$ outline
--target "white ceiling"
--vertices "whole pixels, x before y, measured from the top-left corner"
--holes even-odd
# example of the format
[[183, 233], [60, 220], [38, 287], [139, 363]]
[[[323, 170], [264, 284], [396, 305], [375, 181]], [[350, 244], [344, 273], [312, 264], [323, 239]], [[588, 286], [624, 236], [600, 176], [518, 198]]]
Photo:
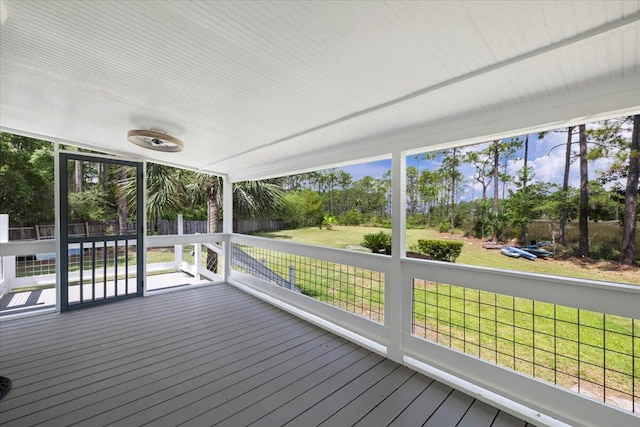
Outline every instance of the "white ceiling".
[[[387, 155], [395, 150], [413, 150], [482, 141], [574, 123], [640, 112], [640, 1], [451, 1], [439, 2], [365, 1], [265, 2], [161, 1], [34, 1], [0, 0], [6, 19], [0, 30], [0, 127], [4, 130], [228, 176], [234, 181], [275, 176]], [[180, 153], [151, 152], [127, 142], [126, 135], [129, 129], [160, 129], [183, 140], [186, 148]]]

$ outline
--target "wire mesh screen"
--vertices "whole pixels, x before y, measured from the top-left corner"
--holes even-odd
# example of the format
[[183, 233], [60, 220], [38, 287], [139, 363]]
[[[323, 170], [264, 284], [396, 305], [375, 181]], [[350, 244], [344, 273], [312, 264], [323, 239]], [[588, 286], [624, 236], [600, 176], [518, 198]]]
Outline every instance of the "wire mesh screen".
[[546, 381], [636, 413], [640, 412], [640, 320], [612, 315], [460, 287], [413, 279], [413, 335], [463, 352], [481, 359]]
[[343, 264], [259, 248], [234, 244], [232, 251], [232, 262], [233, 268], [281, 287], [297, 292], [364, 317], [379, 323], [384, 323], [384, 273]]
[[25, 277], [55, 274], [55, 254], [51, 253], [52, 254], [41, 254], [25, 256], [16, 256], [15, 270], [16, 278]]

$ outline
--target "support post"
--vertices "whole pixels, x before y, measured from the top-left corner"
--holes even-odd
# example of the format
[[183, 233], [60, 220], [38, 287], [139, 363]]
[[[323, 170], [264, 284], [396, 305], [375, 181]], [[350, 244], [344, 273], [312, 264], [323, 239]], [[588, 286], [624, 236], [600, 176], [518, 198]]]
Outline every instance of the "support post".
[[[182, 266], [183, 258], [183, 245], [174, 245], [174, 265], [177, 270], [181, 270]], [[177, 235], [184, 235], [184, 230], [183, 214], [177, 214]]]
[[288, 285], [290, 290], [294, 290], [295, 288], [295, 267], [294, 265], [290, 265], [289, 268], [289, 280]]
[[390, 340], [387, 352], [387, 358], [403, 364], [402, 339], [403, 334], [411, 334], [411, 316], [410, 291], [403, 278], [401, 260], [406, 254], [406, 152], [394, 151], [392, 157], [392, 251], [391, 274], [385, 276], [385, 324], [390, 330]]
[[195, 245], [194, 243], [194, 261], [192, 274], [193, 274], [195, 280], [198, 281], [202, 280], [201, 276], [199, 273], [201, 262], [202, 254], [201, 256], [202, 251], [202, 247], [200, 243], [196, 243]]
[[140, 192], [143, 194], [138, 194], [137, 197], [142, 197], [142, 218], [137, 218], [137, 221], [142, 220], [142, 228], [137, 224], [136, 228], [137, 232], [141, 234], [141, 242], [144, 249], [142, 252], [142, 259], [137, 259], [136, 263], [142, 263], [143, 286], [142, 293], [145, 298], [148, 294], [147, 285], [147, 237], [148, 233], [147, 204], [148, 196], [147, 191], [148, 187], [147, 182], [147, 162], [145, 159], [142, 163], [142, 171], [141, 176], [137, 178], [142, 180], [142, 189]]
[[[11, 283], [15, 278], [15, 256], [5, 256], [0, 259], [0, 268], [2, 269], [0, 272], [0, 297], [10, 292], [12, 288]], [[0, 244], [7, 243], [9, 242], [9, 214], [0, 214]]]
[[222, 273], [225, 283], [228, 279], [228, 277], [231, 270], [232, 253], [231, 248], [231, 236], [233, 232], [233, 184], [228, 176], [223, 176], [223, 231], [224, 235], [223, 248], [224, 268]]
[[[54, 142], [54, 202], [54, 234], [56, 243], [55, 248], [56, 259], [55, 263], [56, 279], [56, 310], [60, 313], [62, 305], [62, 287], [61, 289], [62, 278], [66, 271], [63, 273], [63, 268], [68, 269], [68, 265], [62, 266], [61, 255], [63, 250], [68, 251], [68, 248], [61, 248], [62, 232], [61, 205], [62, 202], [60, 172], [61, 167], [60, 160], [61, 153], [59, 143]], [[64, 233], [68, 233], [67, 229]]]

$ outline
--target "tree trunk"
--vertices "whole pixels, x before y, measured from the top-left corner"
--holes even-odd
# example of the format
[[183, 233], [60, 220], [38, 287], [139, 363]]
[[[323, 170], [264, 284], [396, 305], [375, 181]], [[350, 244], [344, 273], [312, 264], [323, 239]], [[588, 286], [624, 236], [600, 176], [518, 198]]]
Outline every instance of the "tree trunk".
[[456, 183], [455, 168], [452, 173], [451, 196], [451, 202], [450, 225], [450, 231], [452, 234], [454, 229], [455, 223], [455, 218], [456, 196]]
[[626, 265], [633, 265], [635, 261], [635, 255], [636, 219], [638, 211], [638, 185], [640, 173], [640, 114], [633, 116], [633, 129], [626, 190], [623, 229], [623, 237], [621, 246], [619, 262]]
[[118, 226], [119, 224], [118, 234], [127, 234], [127, 199], [124, 184], [127, 178], [127, 166], [119, 166], [118, 173]]
[[[527, 194], [528, 174], [528, 157], [529, 139], [529, 135], [527, 135], [525, 140], [524, 147], [525, 151], [524, 152], [524, 158], [523, 181], [523, 191], [525, 195]], [[521, 224], [521, 230], [520, 241], [523, 245], [528, 243], [527, 230], [527, 223], [523, 221]]]
[[74, 163], [74, 188], [75, 192], [80, 193], [82, 193], [83, 189], [83, 162], [80, 160], [75, 160]]
[[[219, 208], [217, 196], [217, 182], [215, 182], [211, 179], [208, 179], [205, 184], [205, 188], [207, 204], [207, 216], [208, 220], [207, 229], [207, 233], [217, 233], [219, 227], [218, 222]], [[217, 273], [218, 267], [218, 254], [214, 251], [208, 248], [207, 249], [207, 255], [206, 268], [212, 272]]]
[[[499, 185], [499, 140], [495, 140], [493, 143], [493, 184], [494, 188], [493, 203], [493, 210], [495, 215], [499, 214], [498, 213]], [[496, 242], [498, 241], [498, 232], [497, 227], [494, 227], [493, 236], [493, 241]]]
[[589, 205], [588, 180], [588, 165], [587, 152], [586, 129], [585, 125], [579, 125], [579, 144], [580, 148], [579, 152], [580, 162], [580, 191], [579, 214], [579, 256], [584, 258], [589, 256], [589, 234], [588, 227]]
[[572, 125], [566, 129], [568, 133], [566, 147], [564, 173], [563, 178], [561, 206], [559, 224], [559, 238], [560, 244], [565, 245], [565, 230], [567, 218], [567, 197], [571, 159], [571, 150], [573, 131], [574, 127]]

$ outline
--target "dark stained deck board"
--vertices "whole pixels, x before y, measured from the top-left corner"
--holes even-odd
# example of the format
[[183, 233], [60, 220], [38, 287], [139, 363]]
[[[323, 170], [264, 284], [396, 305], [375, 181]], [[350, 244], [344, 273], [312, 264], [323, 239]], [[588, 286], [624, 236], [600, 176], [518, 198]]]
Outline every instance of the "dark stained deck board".
[[[130, 346], [124, 353], [115, 350], [96, 360], [90, 359], [88, 363], [79, 362], [74, 358], [70, 359], [70, 363], [55, 371], [36, 375], [38, 382], [34, 382], [33, 378], [25, 375], [29, 372], [22, 372], [24, 380], [23, 387], [16, 391], [16, 397], [20, 395], [41, 390], [60, 383], [60, 376], [68, 383], [72, 380], [78, 380], [80, 384], [85, 384], [92, 378], [84, 378], [89, 375], [98, 380], [107, 376], [111, 376], [138, 369], [155, 369], [149, 366], [149, 360], [157, 361], [160, 356], [165, 360], [170, 361], [172, 357], [177, 359], [173, 362], [178, 363], [184, 362], [184, 353], [189, 352], [188, 357], [194, 355], [189, 351], [206, 350], [211, 346], [217, 346], [223, 348], [238, 340], [246, 340], [259, 337], [261, 333], [269, 332], [268, 327], [282, 320], [275, 318], [271, 322], [255, 323], [247, 323], [219, 330], [217, 334], [212, 330], [210, 334], [204, 334], [195, 338], [199, 342], [193, 343], [180, 339], [174, 335], [175, 342], [170, 344], [164, 339], [153, 345], [145, 343], [138, 346]], [[242, 334], [239, 326], [256, 329], [248, 333]], [[57, 391], [53, 389], [45, 391], [49, 393]], [[123, 372], [113, 372], [113, 368]], [[65, 384], [66, 389], [73, 384]], [[262, 328], [266, 325], [267, 329]]]
[[[200, 402], [205, 398], [207, 404], [216, 405], [215, 398], [219, 399], [221, 404], [226, 402], [226, 392], [233, 393], [233, 388], [238, 380], [242, 378], [245, 370], [251, 371], [251, 363], [241, 365], [237, 364], [230, 369], [221, 372], [217, 369], [211, 370], [200, 376], [192, 376], [187, 380], [176, 385], [171, 382], [166, 383], [164, 388], [157, 391], [157, 387], [148, 387], [140, 399], [136, 399], [137, 393], [135, 391], [128, 396], [118, 396], [119, 406], [111, 405], [109, 409], [91, 418], [91, 413], [86, 411], [82, 414], [90, 424], [107, 422], [122, 423], [125, 419], [134, 425], [141, 425], [147, 422], [156, 422], [157, 418], [169, 413], [173, 410], [180, 410], [186, 407], [190, 408], [195, 400]], [[272, 368], [269, 372], [280, 367], [285, 367], [291, 358], [285, 357], [274, 357], [273, 352], [268, 354], [273, 360], [268, 361], [271, 365], [277, 363], [276, 368]], [[326, 352], [327, 347], [314, 345], [311, 349], [304, 348], [306, 357], [313, 357], [319, 352]], [[346, 344], [338, 340], [333, 340], [328, 348], [332, 350]], [[194, 415], [190, 411], [180, 414], [179, 423]], [[163, 422], [164, 425], [176, 425], [172, 422]], [[278, 348], [276, 352], [281, 353], [282, 348]]]
[[527, 423], [517, 418], [510, 414], [500, 411], [491, 426], [492, 427], [524, 427]]
[[[32, 384], [42, 389], [42, 382], [52, 380], [51, 371], [59, 375], [71, 375], [75, 377], [79, 377], [85, 374], [85, 370], [92, 374], [108, 369], [112, 365], [121, 365], [123, 359], [127, 359], [134, 363], [160, 354], [167, 358], [167, 352], [174, 351], [181, 354], [193, 349], [203, 348], [211, 340], [220, 345], [229, 339], [248, 338], [242, 335], [246, 328], [255, 328], [255, 333], [259, 330], [266, 332], [275, 324], [279, 323], [284, 319], [277, 312], [245, 322], [232, 324], [228, 322], [221, 322], [221, 329], [216, 331], [209, 331], [202, 333], [185, 329], [176, 332], [168, 331], [166, 335], [160, 334], [155, 339], [143, 336], [138, 337], [139, 341], [112, 344], [106, 348], [83, 350], [67, 355], [54, 356], [46, 358], [47, 364], [33, 362], [29, 369], [9, 372], [14, 375], [20, 375], [24, 380], [24, 385]], [[116, 347], [109, 350], [110, 346]]]
[[288, 424], [292, 426], [300, 426], [319, 425], [345, 406], [365, 390], [390, 373], [398, 367], [398, 365], [384, 358], [380, 363], [363, 373], [340, 389], [330, 395], [297, 417]]
[[187, 425], [269, 426], [360, 425], [456, 425], [464, 426], [525, 427], [525, 422], [360, 347], [228, 285], [216, 285], [116, 303], [62, 314], [51, 314], [0, 323], [0, 372], [13, 380], [13, 389], [0, 403], [0, 418], [3, 426], [62, 425]]
[[315, 360], [259, 385], [248, 392], [236, 397], [232, 400], [225, 403], [224, 407], [210, 409], [206, 406], [199, 405], [198, 413], [205, 409], [203, 413], [184, 425], [192, 426], [210, 423], [223, 426], [247, 425], [258, 419], [272, 408], [277, 407], [294, 398], [300, 391], [312, 386], [323, 378], [337, 373], [366, 356], [366, 352], [355, 351], [336, 359], [334, 355], [328, 354], [321, 359]]
[[470, 407], [475, 399], [459, 391], [455, 390], [449, 396], [431, 416], [424, 425], [424, 427], [436, 427], [449, 425], [456, 426]]
[[285, 404], [274, 409], [268, 414], [256, 421], [253, 425], [267, 427], [277, 425], [283, 425], [290, 421], [346, 385], [365, 372], [385, 360], [380, 356], [370, 352], [366, 357], [344, 369], [340, 372], [325, 379], [299, 395]]
[[389, 424], [392, 426], [402, 427], [417, 426], [422, 426], [428, 419], [448, 397], [454, 389], [441, 383], [434, 381], [418, 396]]
[[495, 408], [479, 400], [475, 400], [460, 422], [456, 427], [489, 427], [491, 426], [499, 411]]
[[411, 402], [431, 384], [434, 380], [428, 377], [416, 373], [403, 385], [395, 390], [385, 400], [375, 407], [354, 425], [362, 427], [366, 427], [378, 424], [386, 425], [396, 418]]
[[392, 393], [398, 388], [405, 384], [406, 382], [415, 372], [403, 366], [400, 366], [373, 385], [325, 421], [321, 425], [326, 427], [335, 426], [354, 425], [368, 413], [371, 409], [381, 403]]

